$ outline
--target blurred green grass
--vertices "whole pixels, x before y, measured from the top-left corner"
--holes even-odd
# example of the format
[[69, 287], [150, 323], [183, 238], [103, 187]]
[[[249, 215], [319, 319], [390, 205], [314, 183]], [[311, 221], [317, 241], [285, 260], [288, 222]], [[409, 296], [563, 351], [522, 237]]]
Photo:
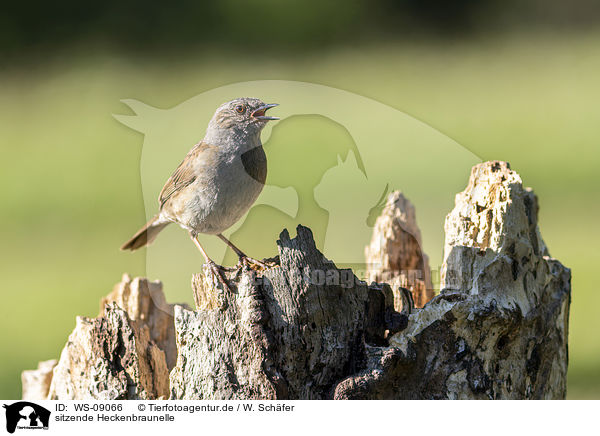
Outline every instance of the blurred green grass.
[[[271, 57], [236, 53], [194, 52], [185, 57], [163, 54], [140, 58], [124, 57], [106, 50], [70, 52], [18, 66], [6, 67], [0, 73], [0, 144], [2, 155], [0, 182], [4, 188], [0, 216], [0, 269], [2, 280], [0, 397], [20, 397], [20, 370], [34, 368], [38, 361], [57, 357], [75, 323], [75, 315], [96, 316], [99, 298], [107, 293], [123, 274], [144, 275], [144, 253], [120, 253], [117, 248], [145, 219], [138, 171], [143, 137], [115, 121], [110, 114], [125, 112], [119, 100], [131, 97], [165, 109], [213, 87], [240, 81], [278, 79], [312, 82], [340, 88], [376, 99], [426, 122], [484, 159], [507, 160], [540, 197], [540, 227], [551, 254], [573, 269], [573, 300], [571, 308], [569, 398], [600, 398], [600, 341], [597, 336], [600, 295], [594, 287], [600, 237], [596, 227], [600, 217], [598, 167], [600, 160], [600, 80], [600, 34], [587, 33], [560, 36], [526, 34], [450, 43], [374, 42], [312, 54]], [[173, 290], [166, 289], [167, 298], [174, 301]]]

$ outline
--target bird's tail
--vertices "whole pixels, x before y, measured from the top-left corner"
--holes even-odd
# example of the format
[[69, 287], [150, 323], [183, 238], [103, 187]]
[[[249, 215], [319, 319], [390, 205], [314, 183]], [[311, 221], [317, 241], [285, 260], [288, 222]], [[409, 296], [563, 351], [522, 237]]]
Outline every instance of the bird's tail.
[[129, 250], [133, 251], [152, 243], [156, 237], [170, 222], [162, 219], [157, 215], [149, 221], [129, 240], [121, 246], [121, 250]]

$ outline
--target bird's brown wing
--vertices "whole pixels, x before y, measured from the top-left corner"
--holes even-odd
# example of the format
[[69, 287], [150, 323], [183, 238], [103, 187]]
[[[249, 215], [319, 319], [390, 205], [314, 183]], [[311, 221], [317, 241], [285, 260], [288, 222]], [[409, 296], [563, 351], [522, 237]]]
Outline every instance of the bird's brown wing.
[[159, 195], [160, 208], [162, 209], [165, 203], [176, 193], [193, 183], [197, 177], [197, 170], [194, 169], [198, 167], [197, 160], [201, 154], [208, 152], [215, 147], [203, 142], [201, 142], [193, 147], [178, 167], [167, 181]]

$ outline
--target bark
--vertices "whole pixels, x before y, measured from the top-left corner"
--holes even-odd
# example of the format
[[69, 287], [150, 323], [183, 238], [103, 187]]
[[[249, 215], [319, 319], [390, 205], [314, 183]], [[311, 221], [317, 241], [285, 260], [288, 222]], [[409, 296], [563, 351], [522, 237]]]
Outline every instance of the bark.
[[51, 374], [49, 363], [35, 372], [24, 372], [24, 395], [57, 398], [288, 399], [403, 399], [564, 398], [566, 393], [567, 345], [571, 271], [550, 256], [537, 227], [537, 199], [505, 162], [488, 162], [474, 167], [466, 190], [456, 196], [456, 208], [447, 216], [441, 293], [414, 311], [406, 298], [400, 313], [393, 297], [405, 295], [397, 286], [400, 282], [418, 292], [417, 282], [399, 278], [405, 270], [423, 271], [422, 283], [429, 281], [427, 259], [422, 250], [413, 207], [398, 193], [392, 194], [374, 230], [374, 238], [365, 253], [379, 265], [369, 271], [378, 280], [390, 280], [396, 289], [383, 282], [368, 284], [357, 279], [351, 270], [340, 269], [317, 250], [310, 229], [300, 226], [294, 239], [284, 229], [277, 243], [279, 255], [266, 270], [245, 269], [227, 274], [229, 290], [216, 281], [210, 273], [196, 274], [191, 281], [197, 308], [166, 304], [160, 284], [126, 277], [102, 303], [98, 318], [78, 318], [77, 325]]
[[101, 301], [101, 311], [97, 318], [78, 317], [75, 328], [68, 341], [54, 370], [48, 394], [48, 399], [144, 399], [167, 398], [169, 390], [168, 371], [173, 366], [177, 353], [174, 339], [173, 306], [166, 304], [161, 283], [139, 278], [132, 280], [126, 274], [115, 290]]
[[530, 189], [525, 189], [519, 176], [504, 162], [494, 161], [474, 166], [467, 188], [457, 196], [455, 208], [447, 217], [441, 293], [420, 311], [412, 315], [407, 329], [391, 338], [390, 345], [415, 358], [415, 363], [404, 386], [403, 398], [445, 398], [560, 399], [566, 396], [568, 320], [571, 290], [569, 269], [550, 256], [537, 226], [538, 208], [537, 198]]
[[279, 399], [291, 398], [318, 399], [331, 398], [336, 382], [364, 365], [366, 343], [385, 344], [386, 329], [394, 331], [406, 325], [406, 317], [393, 311], [393, 295], [388, 285], [368, 285], [355, 277], [351, 270], [340, 270], [317, 250], [311, 231], [299, 225], [296, 238], [291, 239], [287, 231], [283, 231], [278, 242], [279, 254], [277, 266], [261, 272], [247, 270], [229, 282], [233, 291], [224, 290], [216, 285], [211, 275], [195, 275], [193, 286], [200, 302], [213, 301], [198, 312], [175, 308], [175, 322], [179, 354], [176, 367], [171, 373], [171, 399], [242, 399], [246, 398]]

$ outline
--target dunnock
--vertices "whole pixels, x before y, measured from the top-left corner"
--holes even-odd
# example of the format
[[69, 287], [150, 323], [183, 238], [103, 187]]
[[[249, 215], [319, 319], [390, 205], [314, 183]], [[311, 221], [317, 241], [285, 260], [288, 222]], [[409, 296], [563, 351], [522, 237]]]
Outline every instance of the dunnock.
[[255, 201], [264, 187], [267, 171], [267, 161], [260, 139], [260, 134], [267, 122], [278, 118], [264, 115], [266, 111], [278, 104], [266, 104], [256, 98], [239, 98], [223, 104], [216, 111], [209, 123], [204, 139], [193, 147], [166, 183], [159, 196], [159, 213], [122, 246], [122, 250], [135, 250], [151, 243], [162, 229], [174, 221], [188, 231], [192, 239], [205, 258], [207, 265], [223, 285], [227, 287], [219, 266], [212, 261], [198, 241], [198, 233], [217, 235], [240, 257], [240, 265], [266, 267], [263, 262], [249, 257], [221, 234], [242, 217]]

